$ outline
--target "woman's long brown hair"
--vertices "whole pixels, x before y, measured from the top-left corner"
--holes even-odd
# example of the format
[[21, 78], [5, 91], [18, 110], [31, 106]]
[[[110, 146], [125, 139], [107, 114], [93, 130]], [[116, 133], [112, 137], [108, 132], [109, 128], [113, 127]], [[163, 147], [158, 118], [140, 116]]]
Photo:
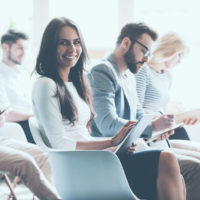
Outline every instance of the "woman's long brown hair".
[[78, 115], [76, 105], [75, 105], [71, 95], [58, 73], [57, 66], [57, 50], [58, 36], [62, 27], [69, 26], [73, 28], [77, 33], [80, 39], [82, 50], [82, 52], [78, 61], [74, 67], [70, 69], [69, 80], [73, 83], [77, 90], [81, 98], [89, 105], [91, 113], [91, 118], [87, 125], [89, 125], [94, 115], [94, 112], [92, 104], [92, 96], [90, 88], [88, 84], [84, 75], [84, 66], [88, 57], [88, 56], [84, 41], [80, 31], [77, 25], [72, 21], [66, 18], [62, 17], [63, 18], [54, 18], [47, 26], [44, 32], [42, 39], [39, 53], [37, 58], [36, 65], [35, 69], [37, 73], [43, 76], [48, 77], [54, 80], [57, 86], [57, 91], [55, 95], [59, 98], [61, 109], [61, 113], [63, 118], [69, 120], [73, 125], [78, 119]]

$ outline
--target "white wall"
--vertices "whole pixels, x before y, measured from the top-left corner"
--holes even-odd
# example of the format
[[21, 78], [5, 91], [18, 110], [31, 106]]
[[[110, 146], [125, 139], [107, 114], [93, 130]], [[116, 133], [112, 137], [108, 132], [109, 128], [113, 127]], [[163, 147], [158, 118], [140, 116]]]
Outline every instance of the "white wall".
[[116, 39], [120, 29], [125, 23], [133, 21], [142, 21], [158, 31], [160, 35], [170, 31], [176, 32], [182, 36], [187, 41], [190, 48], [190, 54], [174, 71], [174, 83], [172, 89], [172, 101], [180, 101], [184, 102], [185, 108], [189, 109], [193, 107], [200, 107], [200, 93], [197, 91], [200, 84], [200, 69], [198, 60], [200, 49], [200, 26], [197, 24], [200, 17], [199, 7], [200, 5], [199, 0], [169, 0], [167, 1], [153, 0], [81, 0], [7, 0], [0, 0], [1, 9], [0, 16], [1, 21], [0, 26], [0, 35], [6, 31], [10, 25], [25, 32], [30, 36], [29, 47], [27, 51], [27, 55], [23, 64], [31, 71], [35, 64], [36, 57], [40, 43], [41, 36], [47, 23], [54, 17], [63, 16], [71, 18], [79, 24], [84, 36], [88, 50], [98, 50], [102, 52], [110, 51], [114, 48]]

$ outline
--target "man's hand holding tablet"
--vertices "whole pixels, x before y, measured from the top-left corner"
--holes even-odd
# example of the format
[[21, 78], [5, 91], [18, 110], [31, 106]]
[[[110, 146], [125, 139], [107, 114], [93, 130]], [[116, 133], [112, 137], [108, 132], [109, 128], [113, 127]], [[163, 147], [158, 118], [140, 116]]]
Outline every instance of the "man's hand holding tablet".
[[169, 128], [173, 126], [175, 122], [175, 115], [171, 114], [163, 114], [152, 121], [152, 131], [155, 132], [161, 131], [165, 129]]
[[174, 129], [175, 129], [184, 125], [184, 123], [179, 123], [181, 124], [176, 124], [170, 128], [160, 131], [153, 133], [151, 138], [150, 138], [145, 142], [149, 143], [156, 140], [157, 141], [166, 139], [171, 135], [174, 133]]
[[134, 143], [142, 134], [146, 127], [150, 124], [153, 117], [153, 115], [144, 115], [131, 129], [129, 128], [128, 132], [126, 134], [125, 138], [121, 141], [116, 149], [115, 153], [118, 155], [123, 153], [130, 152], [134, 151]]

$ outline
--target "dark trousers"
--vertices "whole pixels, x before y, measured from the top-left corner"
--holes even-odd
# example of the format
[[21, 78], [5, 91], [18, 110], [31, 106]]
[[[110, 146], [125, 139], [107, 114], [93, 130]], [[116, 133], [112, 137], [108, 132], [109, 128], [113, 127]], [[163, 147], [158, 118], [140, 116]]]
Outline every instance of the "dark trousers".
[[34, 144], [36, 144], [32, 136], [29, 125], [28, 120], [23, 121], [17, 122], [22, 128], [24, 132], [28, 142]]
[[175, 139], [186, 140], [190, 140], [190, 138], [187, 132], [184, 127], [178, 127], [180, 128], [176, 128], [175, 131], [174, 135], [170, 136], [169, 139]]
[[157, 200], [157, 183], [158, 169], [160, 154], [161, 151], [157, 150], [153, 150], [149, 151], [143, 151], [138, 153], [134, 153], [129, 155], [126, 154], [118, 155], [118, 159], [119, 158], [123, 168], [130, 187], [135, 195], [142, 199], [155, 200]]

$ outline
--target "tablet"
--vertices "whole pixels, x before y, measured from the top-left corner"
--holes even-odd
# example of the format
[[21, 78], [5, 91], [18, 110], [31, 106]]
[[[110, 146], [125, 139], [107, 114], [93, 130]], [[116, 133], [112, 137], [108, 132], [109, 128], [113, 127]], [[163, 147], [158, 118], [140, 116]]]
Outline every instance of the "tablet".
[[118, 155], [123, 153], [127, 151], [127, 150], [132, 144], [134, 142], [141, 136], [143, 132], [146, 128], [151, 122], [153, 117], [155, 116], [153, 115], [147, 114], [149, 115], [144, 115], [136, 124], [129, 132], [125, 138], [123, 140], [118, 146], [115, 152], [117, 155], [118, 153]]
[[145, 142], [148, 143], [149, 143], [155, 140], [160, 136], [165, 133], [175, 129], [184, 125], [184, 123], [178, 123], [180, 124], [176, 124], [170, 128], [157, 132], [153, 133], [151, 138], [150, 138]]

